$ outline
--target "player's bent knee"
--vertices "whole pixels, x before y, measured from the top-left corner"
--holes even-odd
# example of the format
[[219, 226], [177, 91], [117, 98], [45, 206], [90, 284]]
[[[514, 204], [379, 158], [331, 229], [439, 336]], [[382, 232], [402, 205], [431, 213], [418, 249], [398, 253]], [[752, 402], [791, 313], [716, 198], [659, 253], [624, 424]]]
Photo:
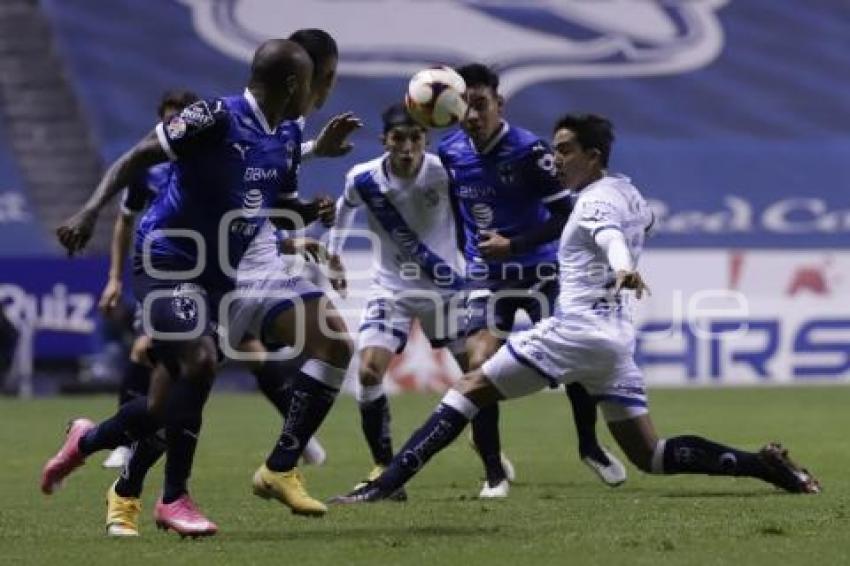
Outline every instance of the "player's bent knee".
[[383, 371], [374, 364], [370, 364], [366, 365], [361, 365], [358, 372], [359, 383], [363, 386], [374, 386], [380, 384], [383, 379]]

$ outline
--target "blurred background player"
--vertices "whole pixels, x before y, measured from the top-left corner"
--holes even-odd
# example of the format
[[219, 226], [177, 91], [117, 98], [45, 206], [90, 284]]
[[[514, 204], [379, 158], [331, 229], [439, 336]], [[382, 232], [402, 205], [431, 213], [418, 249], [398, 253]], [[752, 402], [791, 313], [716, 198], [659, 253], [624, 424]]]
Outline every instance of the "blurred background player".
[[645, 239], [655, 220], [647, 204], [627, 177], [606, 173], [613, 137], [613, 127], [607, 119], [593, 115], [567, 115], [557, 122], [554, 135], [559, 174], [563, 183], [578, 194], [576, 205], [561, 238], [559, 252], [561, 290], [558, 311], [529, 330], [516, 333], [480, 369], [467, 374], [446, 396], [426, 424], [414, 433], [384, 473], [374, 483], [337, 500], [342, 503], [370, 502], [388, 498], [459, 434], [480, 407], [534, 393], [554, 383], [580, 381], [598, 400], [611, 432], [632, 463], [648, 474], [699, 474], [754, 477], [793, 493], [815, 494], [821, 489], [811, 474], [795, 465], [781, 446], [772, 442], [754, 454], [695, 436], [658, 437], [649, 414], [643, 376], [634, 361], [635, 331], [625, 289], [634, 290], [637, 300], [649, 291], [636, 267]]
[[[393, 357], [404, 350], [415, 318], [433, 348], [448, 347], [462, 369], [466, 364], [460, 321], [463, 297], [457, 294], [463, 286], [462, 266], [456, 242], [454, 218], [448, 193], [448, 177], [438, 157], [424, 151], [428, 141], [427, 131], [413, 120], [402, 104], [389, 106], [382, 114], [384, 155], [354, 166], [346, 176], [344, 193], [337, 201], [336, 223], [331, 233], [329, 247], [333, 286], [343, 294], [347, 288], [340, 256], [346, 236], [358, 208], [366, 208], [369, 230], [372, 234], [375, 274], [361, 318], [357, 344], [359, 354], [357, 399], [361, 417], [361, 426], [375, 466], [366, 480], [374, 480], [393, 459], [389, 405], [382, 381]], [[401, 490], [395, 498], [406, 498]]]
[[[554, 158], [547, 143], [529, 131], [510, 125], [503, 118], [503, 99], [498, 91], [499, 77], [484, 64], [473, 63], [456, 69], [466, 83], [467, 112], [459, 130], [446, 136], [440, 143], [439, 154], [451, 180], [462, 249], [467, 263], [468, 294], [466, 331], [469, 369], [474, 371], [497, 350], [514, 325], [517, 313], [523, 309], [534, 323], [552, 312], [558, 292], [557, 279], [556, 242], [571, 211], [571, 198], [568, 190], [560, 185], [555, 174]], [[614, 456], [599, 445], [595, 431], [596, 405], [580, 384], [567, 386], [576, 426], [580, 458], [608, 485], [617, 485], [625, 481], [625, 469]], [[509, 490], [509, 482], [502, 462], [498, 426], [498, 404], [492, 404], [478, 413], [472, 427], [472, 436], [487, 470], [482, 496], [506, 497]]]

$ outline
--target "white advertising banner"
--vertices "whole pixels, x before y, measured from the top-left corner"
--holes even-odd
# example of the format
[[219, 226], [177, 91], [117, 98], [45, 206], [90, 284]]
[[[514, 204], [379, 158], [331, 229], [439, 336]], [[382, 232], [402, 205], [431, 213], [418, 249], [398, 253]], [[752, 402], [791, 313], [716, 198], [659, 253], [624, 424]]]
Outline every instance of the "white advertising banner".
[[[639, 333], [636, 356], [650, 386], [776, 385], [850, 381], [850, 251], [650, 250], [641, 259], [641, 269], [652, 290], [652, 295], [635, 305], [635, 318]], [[404, 352], [393, 361], [387, 381], [391, 390], [441, 391], [460, 375], [457, 367], [447, 351], [432, 351], [426, 339], [414, 331]], [[349, 297], [337, 302], [344, 311], [351, 330], [355, 333], [370, 281], [370, 262], [368, 253], [348, 252], [344, 258], [351, 275]]]

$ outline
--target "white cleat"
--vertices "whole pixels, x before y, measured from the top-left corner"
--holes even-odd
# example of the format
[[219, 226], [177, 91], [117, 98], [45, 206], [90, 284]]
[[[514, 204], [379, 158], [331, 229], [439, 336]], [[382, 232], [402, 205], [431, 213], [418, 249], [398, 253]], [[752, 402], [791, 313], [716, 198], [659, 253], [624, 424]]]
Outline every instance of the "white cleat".
[[113, 469], [120, 469], [124, 467], [129, 460], [131, 455], [131, 449], [125, 446], [119, 446], [110, 452], [109, 454], [102, 464], [102, 468]]
[[622, 484], [626, 481], [627, 477], [626, 469], [622, 462], [609, 451], [602, 447], [603, 452], [611, 464], [606, 465], [588, 456], [582, 458], [582, 460], [594, 473], [602, 482], [611, 487], [616, 487]]
[[479, 499], [502, 499], [507, 498], [510, 490], [510, 483], [506, 478], [494, 486], [491, 487], [487, 481], [484, 482], [481, 490], [478, 496]]
[[327, 457], [326, 451], [315, 436], [313, 436], [308, 441], [302, 453], [301, 457], [304, 464], [308, 465], [319, 466], [323, 465]]

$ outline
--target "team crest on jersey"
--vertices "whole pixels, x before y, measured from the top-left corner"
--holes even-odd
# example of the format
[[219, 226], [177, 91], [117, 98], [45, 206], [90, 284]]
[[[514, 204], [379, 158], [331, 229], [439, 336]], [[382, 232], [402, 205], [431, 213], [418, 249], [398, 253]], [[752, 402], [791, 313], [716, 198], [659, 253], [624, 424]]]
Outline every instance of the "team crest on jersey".
[[[436, 61], [451, 64], [482, 60], [500, 69], [503, 95], [508, 96], [529, 85], [559, 79], [670, 75], [692, 71], [711, 63], [723, 49], [723, 32], [717, 12], [729, 0], [561, 0], [557, 2], [540, 0], [461, 0], [434, 2], [415, 0], [396, 0], [389, 11], [386, 3], [372, 0], [312, 0], [179, 0], [192, 9], [193, 25], [202, 39], [225, 54], [248, 62], [260, 41], [280, 35], [279, 21], [286, 21], [289, 29], [314, 27], [317, 21], [333, 33], [340, 51], [339, 74], [382, 77], [407, 76]], [[451, 26], [410, 24], [411, 22], [453, 22]], [[382, 25], [350, 25], [354, 22], [378, 22]], [[457, 29], [465, 30], [462, 42], [458, 40]]]
[[177, 115], [172, 118], [166, 125], [166, 130], [169, 138], [174, 140], [181, 138], [187, 132], [187, 125], [185, 121], [181, 116]]
[[440, 199], [439, 194], [436, 188], [432, 187], [427, 187], [422, 194], [425, 205], [431, 208], [436, 207], [439, 203]]
[[179, 284], [173, 291], [171, 304], [174, 314], [181, 320], [188, 322], [196, 320], [198, 316], [198, 306], [197, 297], [204, 293], [203, 289], [197, 285], [189, 283]]

